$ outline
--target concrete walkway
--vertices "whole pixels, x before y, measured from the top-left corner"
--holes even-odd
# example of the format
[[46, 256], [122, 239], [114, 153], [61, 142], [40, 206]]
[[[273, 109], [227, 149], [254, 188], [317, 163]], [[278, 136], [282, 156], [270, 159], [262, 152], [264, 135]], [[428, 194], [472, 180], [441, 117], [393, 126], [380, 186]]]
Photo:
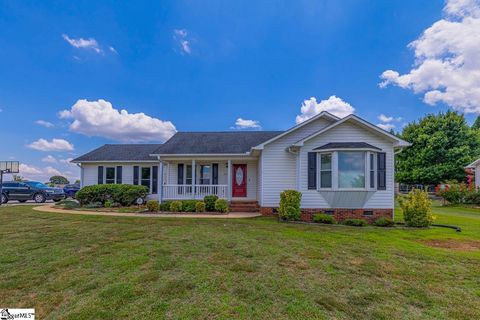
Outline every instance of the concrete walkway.
[[53, 208], [54, 204], [45, 205], [34, 207], [33, 210], [44, 212], [57, 213], [79, 214], [82, 215], [108, 216], [131, 217], [139, 217], [162, 218], [205, 218], [228, 219], [250, 218], [262, 216], [260, 213], [242, 212], [235, 212], [227, 214], [199, 214], [195, 213], [189, 214], [167, 213], [169, 214], [161, 213], [129, 213], [107, 212], [88, 211], [72, 210], [66, 210], [57, 208]]

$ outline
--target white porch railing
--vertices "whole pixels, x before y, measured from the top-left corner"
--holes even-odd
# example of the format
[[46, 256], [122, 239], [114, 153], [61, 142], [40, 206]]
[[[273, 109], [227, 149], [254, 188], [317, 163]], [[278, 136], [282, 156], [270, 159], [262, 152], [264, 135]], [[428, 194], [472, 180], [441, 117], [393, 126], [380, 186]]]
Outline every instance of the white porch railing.
[[163, 199], [168, 200], [194, 199], [202, 199], [208, 195], [216, 195], [220, 198], [227, 199], [227, 195], [228, 185], [194, 185], [196, 186], [188, 185], [163, 185]]

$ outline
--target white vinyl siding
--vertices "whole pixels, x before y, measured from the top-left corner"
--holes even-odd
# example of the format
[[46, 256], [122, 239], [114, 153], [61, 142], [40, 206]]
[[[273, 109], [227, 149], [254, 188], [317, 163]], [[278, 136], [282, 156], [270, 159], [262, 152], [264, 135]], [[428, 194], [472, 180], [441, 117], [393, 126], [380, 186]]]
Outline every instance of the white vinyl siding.
[[[297, 180], [297, 155], [287, 152], [286, 148], [298, 141], [324, 128], [333, 123], [323, 118], [320, 118], [292, 132], [265, 146], [262, 152], [263, 161], [262, 164], [262, 192], [261, 205], [265, 207], [278, 207], [280, 194], [283, 190], [290, 189], [296, 189], [299, 182], [301, 185], [306, 184], [307, 180]], [[301, 165], [298, 169], [301, 173]]]

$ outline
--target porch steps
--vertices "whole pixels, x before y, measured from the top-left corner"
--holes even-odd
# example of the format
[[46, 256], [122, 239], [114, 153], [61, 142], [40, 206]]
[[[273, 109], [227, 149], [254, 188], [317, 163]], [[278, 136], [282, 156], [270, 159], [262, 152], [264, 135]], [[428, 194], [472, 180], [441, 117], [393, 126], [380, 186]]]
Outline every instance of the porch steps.
[[230, 210], [230, 212], [259, 212], [260, 207], [257, 201], [231, 201], [229, 206]]

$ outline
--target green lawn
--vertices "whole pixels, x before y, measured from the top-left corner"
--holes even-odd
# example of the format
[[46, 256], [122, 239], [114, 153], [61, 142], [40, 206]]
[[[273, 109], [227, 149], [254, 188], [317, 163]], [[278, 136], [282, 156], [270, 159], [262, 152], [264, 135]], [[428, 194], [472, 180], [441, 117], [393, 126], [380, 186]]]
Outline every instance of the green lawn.
[[[480, 319], [480, 249], [464, 250], [463, 244], [474, 246], [480, 243], [480, 210], [474, 209], [434, 207], [439, 223], [454, 224], [463, 227], [462, 233], [443, 228], [415, 230], [281, 224], [270, 218], [247, 220], [202, 220], [84, 216], [35, 212], [29, 206], [0, 208], [0, 307], [35, 307], [39, 319], [210, 319], [247, 318], [270, 319], [292, 318], [347, 319]], [[441, 244], [445, 239], [454, 248], [448, 249], [427, 246], [426, 240]]]

